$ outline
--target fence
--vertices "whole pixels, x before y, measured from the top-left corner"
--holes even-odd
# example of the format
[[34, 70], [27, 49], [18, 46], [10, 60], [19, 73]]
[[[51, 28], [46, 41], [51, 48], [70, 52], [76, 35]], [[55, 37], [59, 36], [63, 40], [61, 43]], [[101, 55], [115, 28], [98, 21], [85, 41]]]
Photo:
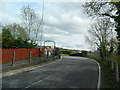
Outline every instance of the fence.
[[0, 58], [2, 58], [2, 60], [0, 60], [0, 64], [11, 63], [9, 62], [17, 61], [21, 61], [27, 59], [33, 58], [37, 57], [44, 56], [44, 51], [45, 49], [44, 48], [40, 49], [41, 48], [37, 48], [27, 49], [24, 48], [20, 49], [0, 49]]

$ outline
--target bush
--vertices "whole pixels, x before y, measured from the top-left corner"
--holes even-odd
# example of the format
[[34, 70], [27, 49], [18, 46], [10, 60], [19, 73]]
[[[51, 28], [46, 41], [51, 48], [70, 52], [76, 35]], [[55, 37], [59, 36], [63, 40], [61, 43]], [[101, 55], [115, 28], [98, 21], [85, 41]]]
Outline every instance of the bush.
[[[102, 73], [102, 79], [103, 79], [101, 83], [102, 83], [102, 88], [120, 88], [120, 82], [117, 82], [116, 79], [116, 74], [115, 70], [112, 70], [111, 66], [111, 62], [108, 60], [104, 60], [100, 58], [91, 56], [87, 56], [90, 58], [94, 59], [98, 61], [101, 67]], [[120, 65], [119, 63], [119, 67], [120, 69]]]

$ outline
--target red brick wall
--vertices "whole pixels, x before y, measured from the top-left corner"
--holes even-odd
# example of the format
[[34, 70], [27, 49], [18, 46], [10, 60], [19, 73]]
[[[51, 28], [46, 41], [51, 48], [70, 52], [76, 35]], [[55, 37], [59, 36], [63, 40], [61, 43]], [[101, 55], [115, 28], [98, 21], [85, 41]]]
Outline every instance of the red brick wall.
[[[40, 48], [33, 48], [31, 49], [22, 48], [18, 49], [0, 49], [0, 64], [8, 63], [12, 62], [12, 61], [13, 52], [15, 51], [15, 61], [19, 61], [27, 59], [29, 59], [29, 53], [31, 50], [32, 54], [32, 58], [35, 57], [39, 57], [40, 52]], [[42, 56], [44, 56], [44, 48], [42, 48]], [[1, 61], [1, 59], [2, 59], [2, 60]]]

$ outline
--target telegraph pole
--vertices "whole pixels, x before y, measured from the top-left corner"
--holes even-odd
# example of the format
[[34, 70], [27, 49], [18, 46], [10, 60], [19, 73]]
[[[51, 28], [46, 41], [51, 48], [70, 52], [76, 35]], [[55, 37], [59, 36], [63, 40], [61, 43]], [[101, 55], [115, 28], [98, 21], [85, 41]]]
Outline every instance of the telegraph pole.
[[44, 19], [44, 0], [43, 1], [42, 13], [41, 26], [40, 39], [40, 58], [41, 60], [42, 50], [42, 44], [43, 32]]

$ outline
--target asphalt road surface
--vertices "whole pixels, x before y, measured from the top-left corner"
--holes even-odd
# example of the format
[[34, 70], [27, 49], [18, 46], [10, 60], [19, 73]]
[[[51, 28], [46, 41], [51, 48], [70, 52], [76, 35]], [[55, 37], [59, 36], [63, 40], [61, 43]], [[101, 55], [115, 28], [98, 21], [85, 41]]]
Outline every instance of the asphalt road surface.
[[98, 72], [99, 74], [98, 66], [96, 62], [90, 59], [85, 58], [81, 57], [64, 56], [61, 60], [55, 62], [33, 70], [29, 71], [23, 72], [9, 76], [3, 77], [2, 80], [2, 88], [36, 88], [97, 88], [98, 80]]

